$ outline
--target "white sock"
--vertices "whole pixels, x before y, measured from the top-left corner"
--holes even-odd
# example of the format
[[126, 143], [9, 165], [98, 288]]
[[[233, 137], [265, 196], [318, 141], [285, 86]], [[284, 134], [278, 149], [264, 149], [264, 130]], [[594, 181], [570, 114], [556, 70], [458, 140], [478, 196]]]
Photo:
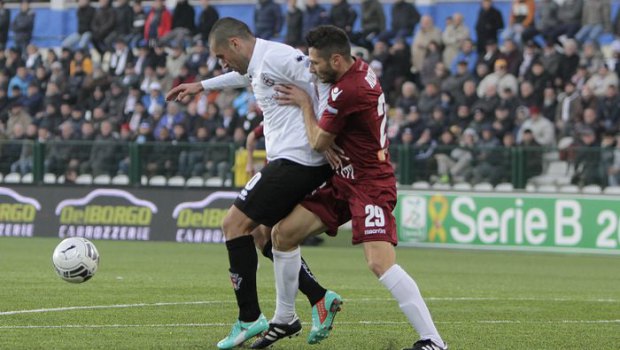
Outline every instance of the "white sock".
[[282, 324], [288, 324], [295, 318], [295, 299], [298, 291], [299, 281], [299, 273], [301, 266], [301, 256], [300, 249], [298, 246], [295, 250], [288, 252], [283, 252], [272, 249], [276, 284], [276, 307], [274, 317], [272, 320], [273, 323]]
[[416, 283], [399, 265], [395, 264], [382, 275], [379, 280], [391, 293], [398, 302], [401, 309], [408, 319], [410, 323], [419, 334], [421, 339], [429, 339], [441, 347], [446, 347], [438, 332], [433, 322], [429, 311], [423, 299]]

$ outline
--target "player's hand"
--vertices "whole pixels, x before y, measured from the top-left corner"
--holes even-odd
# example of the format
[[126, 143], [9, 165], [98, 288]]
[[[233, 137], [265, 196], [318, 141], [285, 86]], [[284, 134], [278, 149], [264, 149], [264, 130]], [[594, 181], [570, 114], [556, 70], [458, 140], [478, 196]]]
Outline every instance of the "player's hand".
[[188, 96], [192, 96], [199, 93], [203, 91], [202, 83], [198, 82], [193, 83], [189, 83], [181, 84], [177, 86], [168, 92], [166, 96], [166, 101], [173, 101], [171, 100], [181, 101]]
[[273, 88], [277, 93], [275, 100], [281, 105], [294, 105], [302, 107], [306, 104], [311, 104], [311, 100], [309, 95], [305, 91], [298, 87], [293, 85], [278, 85]]
[[252, 161], [247, 161], [246, 164], [246, 170], [245, 168], [246, 173], [250, 176], [253, 176], [254, 174], [254, 166]]
[[343, 161], [347, 161], [351, 160], [345, 155], [344, 151], [340, 147], [335, 144], [332, 144], [329, 149], [324, 152], [326, 158], [333, 170], [341, 169], [343, 166]]

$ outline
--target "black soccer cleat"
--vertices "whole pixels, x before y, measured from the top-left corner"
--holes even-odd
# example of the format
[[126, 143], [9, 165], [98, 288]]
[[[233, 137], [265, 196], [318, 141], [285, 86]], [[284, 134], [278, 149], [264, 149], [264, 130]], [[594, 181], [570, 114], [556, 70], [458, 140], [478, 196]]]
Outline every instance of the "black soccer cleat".
[[300, 334], [302, 329], [302, 326], [297, 316], [295, 316], [294, 320], [287, 324], [281, 324], [269, 323], [269, 327], [267, 331], [263, 333], [261, 337], [254, 342], [251, 346], [252, 349], [263, 349], [271, 347], [274, 343], [281, 339], [287, 338], [291, 338]]
[[405, 348], [401, 350], [447, 350], [448, 348], [447, 343], [444, 348], [436, 344], [429, 339], [425, 339], [423, 340], [419, 340], [415, 342], [411, 348]]

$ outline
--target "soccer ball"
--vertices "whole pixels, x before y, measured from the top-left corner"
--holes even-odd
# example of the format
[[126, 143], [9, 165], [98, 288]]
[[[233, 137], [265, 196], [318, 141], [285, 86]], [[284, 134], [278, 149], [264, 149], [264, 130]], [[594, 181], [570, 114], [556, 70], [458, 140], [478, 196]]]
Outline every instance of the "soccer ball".
[[52, 259], [55, 270], [59, 277], [68, 282], [75, 283], [81, 283], [91, 279], [97, 270], [99, 262], [99, 254], [94, 244], [85, 238], [72, 237], [65, 239], [57, 245], [54, 251]]

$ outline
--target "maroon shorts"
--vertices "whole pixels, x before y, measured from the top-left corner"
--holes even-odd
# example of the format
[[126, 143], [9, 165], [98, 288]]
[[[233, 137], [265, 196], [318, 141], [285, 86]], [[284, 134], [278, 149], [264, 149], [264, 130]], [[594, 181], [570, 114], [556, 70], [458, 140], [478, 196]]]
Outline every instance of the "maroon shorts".
[[339, 226], [351, 220], [353, 231], [352, 244], [374, 241], [386, 241], [396, 245], [397, 241], [396, 223], [392, 212], [396, 204], [396, 190], [395, 186], [385, 187], [372, 187], [368, 186], [344, 188], [340, 186], [335, 186], [330, 182], [326, 185], [304, 200], [301, 205], [318, 216], [328, 228], [326, 234], [336, 236]]

